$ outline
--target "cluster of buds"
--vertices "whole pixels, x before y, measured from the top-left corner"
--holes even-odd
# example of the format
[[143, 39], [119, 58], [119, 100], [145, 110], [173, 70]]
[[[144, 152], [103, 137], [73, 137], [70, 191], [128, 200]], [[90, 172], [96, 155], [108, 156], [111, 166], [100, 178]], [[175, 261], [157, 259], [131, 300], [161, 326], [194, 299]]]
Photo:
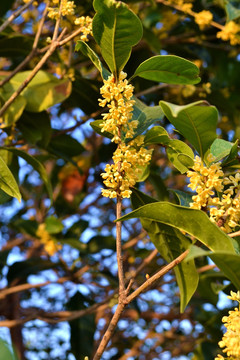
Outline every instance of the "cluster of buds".
[[105, 172], [101, 174], [104, 183], [109, 189], [102, 189], [102, 195], [106, 197], [114, 198], [118, 197], [129, 198], [131, 193], [130, 187], [134, 186], [141, 171], [140, 167], [148, 164], [151, 159], [151, 150], [146, 150], [143, 145], [144, 136], [139, 136], [133, 140], [126, 144], [121, 140], [122, 135], [126, 138], [130, 139], [134, 137], [134, 130], [138, 125], [138, 121], [131, 120], [134, 102], [132, 99], [133, 93], [133, 86], [127, 83], [125, 72], [121, 72], [117, 81], [113, 75], [109, 76], [100, 90], [103, 98], [99, 100], [100, 106], [104, 107], [107, 105], [109, 109], [108, 113], [103, 114], [104, 121], [101, 126], [101, 132], [107, 131], [112, 133], [113, 137], [112, 141], [119, 145], [113, 155], [113, 164], [107, 164], [105, 168]]
[[[240, 358], [240, 309], [236, 307], [233, 311], [229, 311], [229, 315], [222, 318], [222, 321], [227, 330], [223, 336], [222, 340], [219, 343], [219, 347], [223, 349], [222, 352], [227, 354], [227, 358], [223, 357], [222, 355], [218, 355], [214, 360], [236, 360]], [[236, 301], [240, 304], [240, 290], [236, 293], [231, 291], [231, 296], [227, 297], [230, 299]]]
[[[225, 178], [221, 167], [221, 163], [214, 163], [207, 167], [205, 166], [200, 158], [196, 155], [194, 165], [192, 170], [188, 171], [187, 175], [190, 179], [189, 187], [197, 192], [197, 195], [192, 196], [193, 202], [189, 204], [191, 208], [203, 210], [209, 214], [210, 220], [214, 222], [225, 232], [230, 233], [239, 225], [240, 217], [240, 174], [236, 172], [235, 176], [231, 175]], [[215, 160], [210, 153], [207, 160], [211, 162]], [[218, 196], [214, 195], [218, 194]]]

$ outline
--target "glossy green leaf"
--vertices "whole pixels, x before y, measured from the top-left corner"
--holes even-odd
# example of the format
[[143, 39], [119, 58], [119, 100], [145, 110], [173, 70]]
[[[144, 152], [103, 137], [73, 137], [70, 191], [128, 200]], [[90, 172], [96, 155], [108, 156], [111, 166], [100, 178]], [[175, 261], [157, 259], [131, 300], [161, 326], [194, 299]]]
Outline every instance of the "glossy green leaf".
[[79, 40], [78, 40], [76, 44], [75, 50], [77, 51], [81, 51], [83, 55], [87, 56], [92, 62], [99, 71], [103, 79], [106, 81], [110, 74], [110, 72], [104, 68], [98, 56], [90, 47], [86, 42]]
[[170, 139], [168, 133], [163, 127], [159, 126], [156, 126], [152, 128], [146, 133], [144, 140], [144, 144], [146, 145], [155, 144], [161, 144], [165, 145], [169, 143]]
[[11, 196], [16, 198], [20, 203], [21, 200], [21, 196], [18, 185], [12, 173], [9, 169], [2, 157], [0, 155], [0, 189], [4, 191], [7, 194]]
[[192, 259], [201, 256], [209, 256], [211, 259], [217, 266], [234, 285], [236, 289], [240, 289], [240, 269], [239, 265], [240, 261], [240, 255], [230, 252], [219, 249], [219, 250], [214, 252], [214, 253], [200, 249], [200, 252], [198, 247], [194, 246], [193, 246], [186, 260], [188, 259]]
[[168, 201], [169, 199], [169, 192], [161, 176], [157, 173], [152, 170], [148, 179], [149, 181], [153, 186], [156, 192], [158, 201]]
[[[22, 93], [27, 102], [26, 106], [26, 110], [32, 112], [40, 112], [45, 110], [52, 106], [57, 104], [63, 101], [70, 95], [71, 91], [71, 83], [69, 79], [64, 79], [60, 80], [54, 76], [44, 71], [40, 70], [37, 74], [25, 89]], [[10, 81], [5, 88], [9, 91], [12, 86], [12, 92], [16, 90], [29, 75], [30, 75], [31, 71], [23, 71], [15, 75]]]
[[131, 79], [137, 76], [150, 80], [160, 82], [172, 84], [195, 84], [200, 82], [199, 72], [199, 68], [193, 63], [187, 60], [177, 56], [171, 55], [158, 55], [146, 60], [139, 65]]
[[219, 229], [215, 224], [211, 222], [208, 216], [200, 210], [192, 209], [165, 202], [158, 202], [153, 204], [148, 204], [137, 209], [122, 217], [117, 221], [121, 221], [135, 218], [139, 218], [153, 221], [160, 222], [186, 232], [196, 238], [211, 250], [215, 251], [219, 250], [235, 253], [231, 238]]
[[227, 16], [227, 21], [231, 21], [239, 18], [240, 16], [240, 8], [238, 8], [233, 5], [231, 0], [228, 0], [224, 1], [224, 4]]
[[177, 199], [178, 197], [179, 205], [186, 207], [189, 207], [189, 205], [192, 201], [192, 197], [193, 195], [192, 193], [188, 193], [177, 189], [169, 189], [176, 195]]
[[93, 20], [93, 36], [101, 49], [102, 55], [112, 73], [116, 75], [123, 69], [130, 56], [132, 47], [140, 41], [143, 32], [141, 23], [137, 16], [122, 2], [118, 2], [114, 0], [94, 0], [93, 4], [96, 14]]
[[[162, 256], [168, 263], [172, 261], [185, 251], [191, 245], [191, 241], [181, 233], [178, 229], [162, 223], [141, 218], [141, 222], [143, 227], [147, 232], [151, 240]], [[181, 304], [180, 309], [182, 313], [190, 300], [196, 289], [198, 284], [198, 274], [195, 267], [194, 261], [192, 261], [181, 263], [173, 269], [175, 270], [176, 278], [180, 291], [180, 302]], [[135, 208], [151, 202], [156, 204], [155, 200], [135, 189], [131, 198]]]
[[49, 197], [52, 201], [52, 187], [47, 173], [44, 167], [37, 159], [25, 152], [16, 148], [6, 147], [7, 148], [2, 148], [13, 153], [16, 155], [21, 157], [22, 158], [36, 170], [39, 174], [45, 185], [48, 192]]
[[234, 144], [228, 141], [221, 139], [215, 139], [210, 148], [210, 149], [211, 154], [215, 157], [215, 160], [213, 161], [218, 161], [229, 155], [232, 148]]
[[182, 106], [175, 105], [164, 101], [159, 101], [164, 113], [168, 119], [183, 136], [193, 145], [200, 155], [202, 157], [207, 150], [216, 138], [216, 129], [218, 118], [218, 112], [214, 106], [208, 106], [205, 102], [201, 101]]
[[[191, 160], [190, 159], [194, 160], [194, 154], [191, 148], [185, 143], [179, 140], [170, 140], [168, 144], [167, 143], [167, 148], [166, 152], [169, 159], [172, 163], [181, 173], [186, 173], [184, 172], [188, 171], [188, 167], [186, 164], [186, 156], [188, 156], [188, 164], [189, 164]], [[183, 162], [182, 163], [181, 159], [180, 155], [185, 155]]]

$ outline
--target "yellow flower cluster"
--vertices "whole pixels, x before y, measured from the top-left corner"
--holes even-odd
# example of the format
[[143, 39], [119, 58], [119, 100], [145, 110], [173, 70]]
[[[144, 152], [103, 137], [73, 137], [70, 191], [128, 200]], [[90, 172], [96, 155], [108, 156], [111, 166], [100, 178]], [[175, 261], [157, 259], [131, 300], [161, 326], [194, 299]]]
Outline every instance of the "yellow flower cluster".
[[235, 45], [240, 44], [240, 37], [238, 34], [240, 31], [240, 26], [233, 21], [229, 21], [225, 26], [223, 30], [217, 33], [217, 38], [219, 38], [225, 41], [230, 41], [231, 45]]
[[195, 14], [195, 21], [199, 26], [202, 31], [205, 27], [206, 26], [210, 24], [213, 19], [213, 16], [211, 12], [206, 10], [204, 10], [200, 12]]
[[[233, 176], [225, 177], [220, 163], [214, 163], [208, 167], [204, 166], [202, 160], [197, 156], [195, 159], [195, 163], [192, 170], [187, 172], [187, 175], [190, 179], [189, 187], [197, 192], [197, 195], [192, 196], [193, 203], [190, 203], [190, 207], [196, 209], [201, 209], [209, 213], [210, 220], [216, 223], [223, 231], [228, 233], [232, 232], [235, 227], [239, 225], [240, 219], [240, 174], [238, 173]], [[214, 196], [216, 191], [222, 194], [220, 197]], [[207, 159], [210, 163], [213, 159], [210, 154]]]
[[77, 25], [80, 26], [82, 30], [82, 35], [80, 37], [81, 40], [86, 42], [87, 41], [88, 41], [87, 35], [92, 35], [92, 18], [91, 18], [88, 16], [85, 17], [83, 16], [79, 18], [76, 18], [74, 22], [76, 26]]
[[210, 208], [210, 219], [218, 224], [222, 230], [229, 233], [239, 224], [240, 218], [240, 196], [239, 198], [240, 192], [240, 175], [238, 172], [235, 176], [229, 175], [231, 176], [223, 178], [223, 185], [227, 185], [227, 188], [223, 192], [221, 199], [218, 197], [212, 198], [209, 204], [214, 206]]
[[[196, 156], [194, 166], [191, 168], [195, 171], [188, 171], [187, 175], [190, 179], [190, 184], [188, 185], [192, 190], [196, 190], [197, 195], [193, 196], [192, 198], [194, 202], [190, 204], [191, 208], [199, 209], [206, 208], [208, 205], [209, 200], [212, 195], [214, 195], [214, 189], [221, 192], [223, 188], [222, 181], [221, 177], [224, 175], [222, 169], [220, 163], [214, 163], [208, 168], [204, 166], [203, 162], [200, 157]], [[208, 156], [208, 161], [210, 161], [212, 157]]]
[[[75, 14], [75, 10], [74, 10], [76, 6], [74, 3], [74, 1], [62, 0], [62, 4], [61, 15], [64, 16], [71, 16]], [[59, 8], [57, 7], [48, 7], [48, 17], [54, 20], [58, 19], [59, 17]], [[52, 0], [53, 5], [59, 5], [59, 0]]]
[[133, 140], [127, 145], [123, 143], [119, 144], [117, 149], [113, 155], [113, 164], [107, 164], [105, 168], [105, 173], [100, 174], [104, 180], [103, 182], [109, 189], [102, 189], [102, 195], [106, 197], [115, 198], [119, 195], [125, 198], [129, 198], [132, 192], [130, 189], [131, 186], [134, 186], [138, 178], [138, 176], [142, 170], [138, 167], [146, 165], [150, 162], [151, 158], [151, 150], [144, 149], [142, 146], [144, 140], [144, 136], [139, 136]]
[[102, 129], [101, 130], [102, 132], [106, 131], [112, 133], [114, 138], [111, 140], [118, 144], [121, 140], [119, 136], [120, 127], [123, 132], [125, 132], [125, 138], [132, 138], [134, 133], [134, 129], [137, 129], [138, 121], [130, 121], [132, 117], [133, 106], [135, 101], [131, 99], [133, 95], [133, 86], [129, 84], [126, 78], [127, 74], [122, 71], [119, 76], [117, 83], [113, 75], [109, 76], [107, 80], [104, 80], [104, 84], [101, 89], [100, 92], [103, 98], [99, 100], [99, 105], [103, 107], [107, 105], [109, 109], [108, 113], [103, 114], [104, 123], [101, 125]]
[[175, 5], [179, 7], [181, 7], [181, 9], [182, 11], [187, 13], [188, 12], [191, 10], [193, 5], [190, 3], [194, 0], [187, 0], [189, 1], [183, 0], [169, 0], [169, 2], [170, 4]]
[[121, 139], [122, 134], [127, 138], [133, 138], [134, 132], [138, 125], [138, 121], [131, 120], [132, 116], [133, 106], [135, 101], [131, 99], [133, 95], [133, 86], [129, 84], [126, 78], [127, 74], [121, 71], [117, 80], [115, 79], [113, 75], [109, 76], [107, 80], [104, 80], [104, 84], [100, 91], [103, 98], [99, 100], [100, 106], [104, 107], [107, 105], [109, 109], [108, 113], [103, 114], [104, 123], [100, 126], [102, 127], [101, 132], [107, 131], [113, 134], [113, 141], [119, 145], [113, 155], [113, 164], [107, 164], [105, 168], [105, 172], [101, 174], [104, 183], [109, 189], [102, 189], [102, 195], [106, 197], [114, 198], [118, 197], [129, 198], [131, 193], [130, 187], [134, 186], [141, 171], [140, 167], [148, 164], [151, 159], [151, 150], [146, 150], [143, 146], [144, 137], [140, 136], [126, 144]]
[[[219, 343], [219, 347], [224, 348], [222, 351], [227, 354], [227, 358], [223, 357], [222, 355], [218, 355], [215, 359], [216, 360], [225, 359], [232, 360], [236, 360], [240, 358], [240, 309], [235, 307], [234, 311], [229, 311], [229, 316], [225, 316], [222, 318], [222, 322], [225, 323], [224, 325], [227, 329], [226, 333], [224, 334], [222, 339]], [[237, 300], [240, 304], [240, 292], [238, 291], [237, 293], [231, 292], [231, 296], [229, 298], [233, 300]]]
[[43, 223], [41, 224], [39, 224], [36, 234], [40, 239], [40, 241], [43, 245], [45, 250], [50, 256], [54, 255], [57, 251], [61, 249], [61, 245], [57, 244], [51, 236], [47, 231], [46, 229], [46, 225]]

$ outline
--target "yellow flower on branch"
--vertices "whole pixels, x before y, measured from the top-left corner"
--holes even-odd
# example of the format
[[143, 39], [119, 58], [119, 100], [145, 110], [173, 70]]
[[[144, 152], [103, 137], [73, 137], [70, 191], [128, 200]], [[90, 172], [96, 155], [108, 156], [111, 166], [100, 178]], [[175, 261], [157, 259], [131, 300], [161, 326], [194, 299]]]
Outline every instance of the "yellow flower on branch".
[[217, 38], [219, 38], [225, 41], [230, 41], [231, 45], [235, 45], [240, 44], [240, 37], [238, 33], [240, 32], [240, 26], [233, 21], [229, 21], [225, 26], [223, 30], [217, 33]]
[[144, 137], [140, 136], [126, 144], [122, 139], [122, 135], [126, 138], [133, 138], [134, 132], [138, 125], [138, 121], [132, 119], [133, 106], [135, 102], [132, 98], [133, 94], [133, 86], [129, 84], [126, 78], [127, 74], [121, 71], [117, 80], [113, 74], [106, 79], [104, 83], [100, 91], [103, 98], [99, 100], [100, 106], [109, 108], [109, 112], [103, 114], [104, 121], [101, 125], [101, 132], [107, 131], [113, 134], [113, 141], [119, 145], [113, 155], [113, 164], [106, 164], [105, 171], [101, 175], [104, 180], [103, 182], [109, 189], [102, 189], [102, 195], [106, 197], [114, 198], [118, 197], [129, 198], [131, 193], [130, 187], [134, 186], [138, 178], [139, 174], [142, 170], [138, 167], [146, 165], [151, 161], [151, 150], [146, 150], [143, 146]]
[[[240, 309], [236, 307], [233, 311], [229, 311], [229, 315], [222, 318], [222, 321], [227, 330], [223, 336], [222, 340], [219, 343], [219, 347], [224, 349], [222, 351], [227, 354], [227, 358], [223, 357], [222, 355], [218, 355], [215, 360], [223, 359], [234, 360], [238, 360], [240, 357]], [[227, 297], [233, 300], [237, 300], [240, 304], [240, 292], [235, 293], [231, 291], [231, 296]]]
[[212, 20], [213, 20], [213, 16], [211, 12], [206, 10], [204, 10], [200, 12], [195, 14], [195, 21], [199, 26], [202, 31], [207, 25], [210, 25]]
[[41, 224], [39, 224], [36, 234], [39, 238], [41, 243], [42, 243], [45, 251], [51, 256], [55, 254], [56, 252], [62, 248], [62, 246], [56, 243], [56, 242], [51, 236], [46, 229], [46, 225], [43, 223]]

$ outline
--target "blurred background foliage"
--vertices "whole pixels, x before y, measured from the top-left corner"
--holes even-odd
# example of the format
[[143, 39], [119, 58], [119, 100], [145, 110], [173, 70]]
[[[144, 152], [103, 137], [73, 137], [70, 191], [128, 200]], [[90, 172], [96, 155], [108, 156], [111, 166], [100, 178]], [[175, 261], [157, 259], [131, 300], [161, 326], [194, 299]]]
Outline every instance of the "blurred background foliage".
[[[101, 197], [102, 184], [100, 174], [111, 157], [116, 145], [95, 133], [89, 123], [99, 118], [102, 111], [98, 106], [99, 90], [102, 84], [100, 75], [89, 59], [74, 49], [78, 36], [53, 53], [35, 78], [1, 118], [0, 155], [8, 165], [20, 187], [22, 199], [20, 203], [0, 189], [1, 214], [0, 221], [0, 278], [1, 282], [0, 303], [0, 337], [15, 346], [15, 356], [4, 342], [0, 342], [0, 358], [5, 360], [16, 359], [83, 360], [85, 355], [91, 357], [106, 329], [116, 303], [117, 283], [113, 200]], [[218, 34], [231, 21], [239, 27], [240, 9], [238, 1], [208, 0], [182, 1], [178, 0], [125, 1], [143, 22], [144, 32], [141, 42], [135, 47], [125, 69], [130, 77], [141, 62], [154, 55], [174, 54], [192, 61], [199, 67], [202, 80], [198, 85], [169, 85], [138, 78], [133, 80], [136, 96], [149, 106], [158, 105], [161, 100], [183, 105], [202, 99], [216, 106], [219, 112], [218, 131], [219, 138], [235, 142], [240, 136], [239, 78], [240, 74], [240, 31], [234, 34], [235, 41], [219, 38]], [[126, 309], [103, 359], [121, 360], [130, 359], [179, 359], [212, 360], [217, 353], [218, 342], [222, 337], [221, 319], [231, 305], [223, 294], [232, 290], [224, 275], [213, 270], [206, 259], [197, 259], [200, 281], [197, 292], [182, 315], [179, 311], [179, 293], [173, 273], [168, 274], [157, 283], [156, 287], [142, 295]], [[0, 33], [0, 84], [28, 55], [32, 54], [22, 70], [0, 89], [1, 106], [42, 58], [41, 49], [49, 45], [48, 38], [52, 36], [54, 22], [46, 17], [37, 49], [32, 51], [35, 35], [45, 8], [45, 1], [38, 0], [28, 7]], [[152, 274], [166, 263], [159, 254], [145, 266], [140, 265], [155, 249], [137, 219], [123, 223], [124, 266], [127, 277], [135, 276], [135, 288], [143, 282], [147, 274]], [[138, 184], [139, 189], [160, 200], [177, 201], [169, 187], [179, 191], [186, 189], [186, 177], [178, 172], [169, 162], [163, 147], [152, 146], [154, 150], [149, 177], [145, 182]], [[25, 3], [2, 0], [0, 8], [1, 24]], [[91, 0], [75, 0], [76, 12], [79, 16], [95, 16]], [[198, 25], [201, 11], [209, 11], [214, 19], [207, 25]], [[164, 117], [159, 123], [169, 131], [173, 139], [182, 139]], [[69, 35], [77, 29], [69, 16], [61, 24]], [[90, 36], [89, 45], [100, 55], [96, 42]], [[131, 211], [131, 204], [127, 199], [124, 203], [124, 213]]]

